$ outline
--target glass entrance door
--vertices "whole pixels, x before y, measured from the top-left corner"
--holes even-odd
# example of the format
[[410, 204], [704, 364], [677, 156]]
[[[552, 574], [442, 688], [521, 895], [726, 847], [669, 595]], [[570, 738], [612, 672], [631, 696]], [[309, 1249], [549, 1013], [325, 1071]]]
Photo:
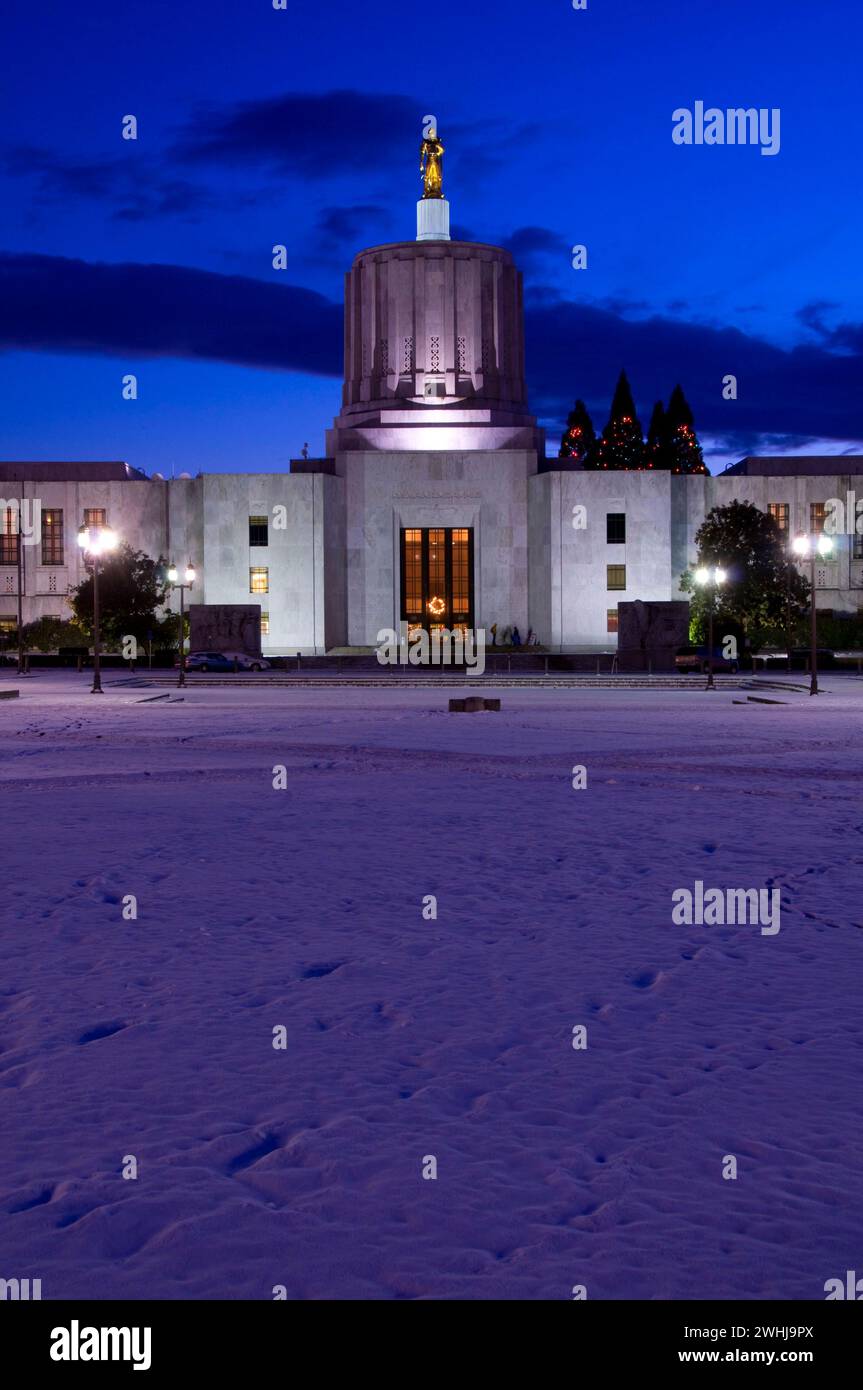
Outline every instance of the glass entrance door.
[[474, 627], [474, 577], [473, 528], [403, 528], [401, 532], [401, 615], [410, 631], [421, 628], [431, 632], [442, 629], [468, 631]]

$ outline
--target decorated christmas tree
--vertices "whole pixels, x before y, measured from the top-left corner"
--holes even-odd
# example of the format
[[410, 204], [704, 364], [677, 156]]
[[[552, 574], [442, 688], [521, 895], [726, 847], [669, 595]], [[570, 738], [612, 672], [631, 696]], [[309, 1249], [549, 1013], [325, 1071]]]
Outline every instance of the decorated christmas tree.
[[622, 370], [616, 388], [608, 422], [597, 447], [597, 468], [601, 470], [636, 470], [645, 467], [645, 454], [643, 436], [626, 373]]
[[573, 459], [586, 467], [595, 466], [594, 456], [596, 445], [595, 431], [588, 411], [583, 401], [579, 399], [568, 417], [559, 452], [559, 457]]
[[675, 473], [694, 474], [707, 472], [700, 444], [695, 431], [693, 415], [681, 387], [677, 385], [672, 393], [665, 419], [665, 440], [663, 453], [669, 461], [663, 465]]

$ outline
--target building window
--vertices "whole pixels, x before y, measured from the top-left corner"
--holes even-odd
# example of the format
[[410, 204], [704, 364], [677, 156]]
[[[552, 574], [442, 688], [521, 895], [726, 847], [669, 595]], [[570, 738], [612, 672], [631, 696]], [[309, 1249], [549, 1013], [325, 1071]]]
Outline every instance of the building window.
[[60, 566], [64, 564], [64, 536], [63, 513], [62, 509], [48, 509], [42, 511], [42, 566]]
[[812, 534], [819, 535], [823, 533], [825, 521], [825, 503], [810, 503], [810, 530]]
[[452, 610], [454, 621], [465, 621], [471, 609], [470, 578], [470, 556], [469, 533], [468, 528], [452, 529], [452, 548], [451, 561], [452, 583]]
[[610, 634], [617, 633], [619, 629], [618, 620], [618, 608], [607, 609], [607, 632]]
[[262, 516], [249, 516], [249, 546], [268, 546], [268, 517], [264, 515]]
[[626, 565], [607, 565], [607, 590], [626, 590]]
[[790, 515], [790, 509], [789, 504], [781, 503], [770, 503], [768, 506], [768, 513], [775, 520], [776, 524], [780, 531], [787, 534], [789, 529]]
[[858, 534], [854, 533], [852, 540], [852, 557], [856, 560], [863, 560], [863, 534]]
[[270, 632], [270, 619], [268, 611], [262, 611], [260, 629], [262, 637], [264, 636], [268, 636]]
[[607, 522], [607, 544], [623, 544], [626, 540], [626, 518], [625, 513], [608, 513], [606, 518]]
[[102, 508], [90, 508], [84, 510], [83, 516], [84, 520], [84, 526], [88, 528], [107, 525], [107, 516], [106, 509]]
[[410, 632], [422, 627], [430, 631], [443, 627], [466, 629], [473, 626], [474, 585], [473, 581], [474, 549], [472, 528], [405, 528], [401, 534], [401, 619], [407, 622]]
[[5, 634], [7, 635], [17, 631], [17, 620], [12, 617], [0, 617], [0, 635]]
[[404, 531], [403, 569], [405, 593], [405, 607], [408, 618], [422, 619], [423, 610], [423, 575], [422, 552], [422, 533], [420, 529], [411, 528]]
[[446, 537], [445, 530], [441, 528], [429, 529], [428, 573], [430, 598], [426, 604], [427, 613], [442, 616], [445, 603], [446, 585]]
[[[18, 548], [19, 542], [18, 527], [19, 523], [15, 507], [6, 507], [0, 520], [0, 565], [18, 565]], [[7, 592], [9, 590], [7, 581]]]
[[250, 567], [250, 592], [255, 593], [269, 593], [269, 572], [267, 567]]

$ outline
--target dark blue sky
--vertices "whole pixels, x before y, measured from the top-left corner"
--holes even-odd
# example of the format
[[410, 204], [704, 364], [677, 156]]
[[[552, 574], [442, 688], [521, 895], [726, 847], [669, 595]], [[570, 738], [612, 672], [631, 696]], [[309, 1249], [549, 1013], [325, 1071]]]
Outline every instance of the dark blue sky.
[[[355, 252], [368, 244], [414, 238], [421, 117], [434, 112], [447, 148], [445, 183], [457, 235], [510, 245], [525, 274], [529, 382], [533, 404], [556, 446], [565, 412], [582, 395], [601, 429], [619, 368], [626, 366], [645, 427], [653, 401], [683, 382], [713, 469], [746, 452], [863, 452], [863, 287], [859, 273], [862, 10], [857, 0], [593, 0], [582, 13], [567, 0], [438, 0], [438, 4], [291, 0], [282, 12], [268, 0], [153, 0], [138, 6], [100, 0], [77, 4], [49, 2], [6, 10], [0, 109], [0, 457], [42, 459], [121, 458], [150, 471], [279, 469], [307, 442], [316, 455], [340, 402], [342, 277]], [[757, 147], [679, 146], [671, 142], [672, 112], [701, 100], [709, 106], [781, 109], [781, 150], [766, 158]], [[121, 118], [132, 112], [140, 123], [137, 142], [121, 140]], [[122, 401], [121, 376], [138, 375], [139, 400]], [[288, 270], [272, 270], [272, 244], [288, 244]], [[588, 246], [588, 270], [571, 269], [572, 244]], [[726, 373], [739, 379], [738, 401], [721, 398]]]

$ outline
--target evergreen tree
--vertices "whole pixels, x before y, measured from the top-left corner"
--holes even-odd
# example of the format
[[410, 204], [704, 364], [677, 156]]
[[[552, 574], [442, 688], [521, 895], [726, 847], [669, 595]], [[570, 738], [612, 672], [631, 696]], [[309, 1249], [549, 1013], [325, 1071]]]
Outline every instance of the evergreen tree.
[[[127, 544], [101, 559], [99, 580], [100, 624], [103, 641], [108, 644], [118, 643], [129, 633], [143, 642], [147, 632], [160, 626], [156, 610], [164, 605], [168, 593], [164, 557], [154, 560], [143, 552], [135, 551]], [[89, 634], [93, 627], [93, 571], [68, 596], [76, 623]]]
[[601, 470], [636, 470], [645, 467], [644, 443], [642, 429], [635, 407], [626, 373], [622, 370], [617, 384], [608, 422], [597, 447], [597, 468]]
[[645, 450], [645, 463], [647, 468], [656, 471], [669, 469], [666, 428], [666, 413], [662, 401], [657, 401], [654, 407], [649, 428]]
[[809, 610], [810, 583], [799, 572], [772, 517], [749, 502], [734, 500], [729, 505], [712, 508], [696, 533], [697, 561], [681, 578], [680, 588], [691, 595], [690, 609], [696, 635], [703, 638], [707, 630], [707, 612], [713, 596], [696, 584], [694, 576], [698, 567], [721, 566], [726, 572], [726, 579], [717, 596], [718, 612], [715, 633], [720, 636], [739, 624], [755, 651], [767, 641], [782, 639], [789, 625], [794, 626]]
[[559, 452], [560, 458], [571, 458], [586, 467], [592, 466], [596, 445], [596, 437], [591, 418], [583, 401], [579, 399], [568, 417]]
[[694, 427], [694, 417], [679, 383], [672, 393], [665, 418], [666, 426], [665, 452], [668, 459], [667, 467], [675, 473], [694, 474], [707, 472], [701, 448]]

